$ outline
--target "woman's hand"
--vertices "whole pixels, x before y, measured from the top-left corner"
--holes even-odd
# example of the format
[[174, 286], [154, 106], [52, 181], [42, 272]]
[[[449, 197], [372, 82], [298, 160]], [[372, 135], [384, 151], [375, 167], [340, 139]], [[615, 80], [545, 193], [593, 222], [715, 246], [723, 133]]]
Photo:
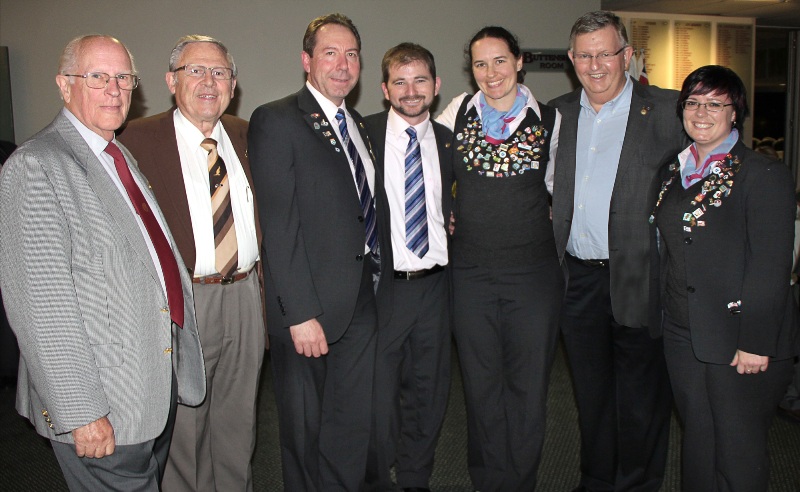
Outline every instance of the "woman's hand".
[[737, 350], [732, 362], [731, 362], [730, 366], [736, 366], [738, 374], [754, 374], [767, 370], [769, 361], [769, 357], [748, 353], [741, 350]]

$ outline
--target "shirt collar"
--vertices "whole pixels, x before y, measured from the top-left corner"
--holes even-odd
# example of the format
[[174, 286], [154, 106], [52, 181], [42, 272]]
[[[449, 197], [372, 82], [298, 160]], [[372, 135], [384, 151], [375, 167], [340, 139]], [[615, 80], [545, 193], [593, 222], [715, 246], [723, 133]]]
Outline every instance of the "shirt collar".
[[396, 112], [394, 108], [390, 108], [388, 113], [387, 124], [387, 130], [392, 134], [399, 136], [406, 136], [406, 130], [409, 126], [413, 126], [417, 133], [417, 139], [421, 141], [424, 137], [430, 125], [430, 113], [424, 121], [416, 125], [411, 125]]
[[[522, 115], [523, 116], [527, 114], [527, 109], [529, 108], [533, 109], [539, 119], [541, 119], [541, 115], [538, 103], [529, 88], [521, 83], [516, 85], [526, 98], [526, 103], [522, 111], [517, 115], [515, 115], [515, 119]], [[475, 107], [480, 118], [482, 112], [479, 101], [481, 91], [478, 91], [470, 100], [466, 108], [466, 112], [470, 112], [471, 108]]]
[[[204, 139], [207, 138], [202, 132], [183, 115], [179, 108], [176, 108], [174, 115], [174, 121], [176, 128], [181, 134], [181, 136], [185, 139], [186, 143], [192, 147], [199, 147]], [[221, 122], [218, 120], [213, 129], [209, 138], [213, 138], [220, 146], [221, 140]]]
[[340, 106], [337, 106], [316, 89], [310, 82], [306, 81], [306, 86], [312, 94], [321, 108], [326, 117], [329, 121], [336, 122], [336, 115], [339, 109], [343, 110], [348, 117], [349, 115], [344, 100]]
[[[86, 126], [69, 110], [65, 107], [63, 107], [62, 112], [73, 125], [96, 156], [100, 156], [105, 150], [109, 142]], [[112, 141], [116, 141], [115, 137]]]
[[[621, 109], [629, 110], [632, 96], [633, 83], [630, 77], [626, 75], [626, 82], [619, 94], [611, 100], [604, 104], [600, 110], [608, 108], [615, 112]], [[594, 113], [597, 113], [590, 102], [584, 88], [581, 93], [580, 103], [583, 108], [589, 110]]]

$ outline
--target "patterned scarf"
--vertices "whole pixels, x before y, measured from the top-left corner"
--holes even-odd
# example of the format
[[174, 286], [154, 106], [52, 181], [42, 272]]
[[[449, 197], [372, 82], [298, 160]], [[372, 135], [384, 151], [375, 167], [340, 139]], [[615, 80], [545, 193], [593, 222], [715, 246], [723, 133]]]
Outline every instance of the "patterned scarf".
[[502, 112], [487, 104], [483, 93], [480, 94], [479, 101], [481, 109], [481, 118], [483, 129], [486, 135], [486, 141], [494, 145], [498, 145], [505, 141], [510, 135], [508, 124], [515, 119], [518, 114], [522, 111], [528, 101], [526, 97], [518, 86], [515, 100], [513, 105], [507, 112]]
[[724, 141], [711, 152], [702, 166], [698, 167], [699, 155], [694, 142], [690, 147], [690, 152], [681, 170], [681, 175], [683, 188], [687, 189], [694, 184], [708, 176], [711, 168], [710, 163], [722, 161], [738, 140], [739, 133], [734, 127]]

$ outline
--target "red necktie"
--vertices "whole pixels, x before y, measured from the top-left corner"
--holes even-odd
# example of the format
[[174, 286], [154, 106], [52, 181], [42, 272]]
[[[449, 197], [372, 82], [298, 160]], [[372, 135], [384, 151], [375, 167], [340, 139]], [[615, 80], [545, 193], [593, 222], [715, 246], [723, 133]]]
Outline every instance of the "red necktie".
[[159, 260], [164, 278], [171, 318], [173, 322], [182, 328], [184, 320], [184, 304], [182, 286], [178, 266], [174, 254], [166, 237], [140, 189], [136, 183], [119, 148], [110, 141], [104, 152], [113, 157], [117, 172], [137, 213], [140, 217], [149, 235]]

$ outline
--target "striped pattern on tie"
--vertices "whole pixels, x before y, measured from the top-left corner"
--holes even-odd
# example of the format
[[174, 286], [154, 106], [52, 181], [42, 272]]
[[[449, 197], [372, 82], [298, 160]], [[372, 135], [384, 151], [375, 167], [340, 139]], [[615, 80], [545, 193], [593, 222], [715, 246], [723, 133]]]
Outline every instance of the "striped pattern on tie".
[[377, 249], [377, 240], [376, 217], [373, 197], [368, 185], [367, 180], [366, 172], [362, 161], [354, 143], [350, 138], [347, 126], [346, 118], [343, 109], [337, 111], [336, 118], [339, 123], [339, 128], [343, 141], [343, 145], [346, 149], [353, 163], [355, 170], [355, 174], [361, 207], [365, 221], [365, 232], [366, 242], [371, 252], [376, 253]]
[[412, 126], [405, 130], [410, 137], [405, 156], [405, 211], [406, 247], [417, 256], [422, 259], [429, 250], [427, 215], [425, 196], [425, 189], [420, 147], [416, 131]]
[[208, 152], [208, 166], [215, 246], [215, 266], [220, 275], [227, 277], [231, 276], [238, 267], [238, 245], [230, 196], [230, 189], [225, 161], [218, 155], [216, 140], [209, 138], [205, 138], [200, 146]]

